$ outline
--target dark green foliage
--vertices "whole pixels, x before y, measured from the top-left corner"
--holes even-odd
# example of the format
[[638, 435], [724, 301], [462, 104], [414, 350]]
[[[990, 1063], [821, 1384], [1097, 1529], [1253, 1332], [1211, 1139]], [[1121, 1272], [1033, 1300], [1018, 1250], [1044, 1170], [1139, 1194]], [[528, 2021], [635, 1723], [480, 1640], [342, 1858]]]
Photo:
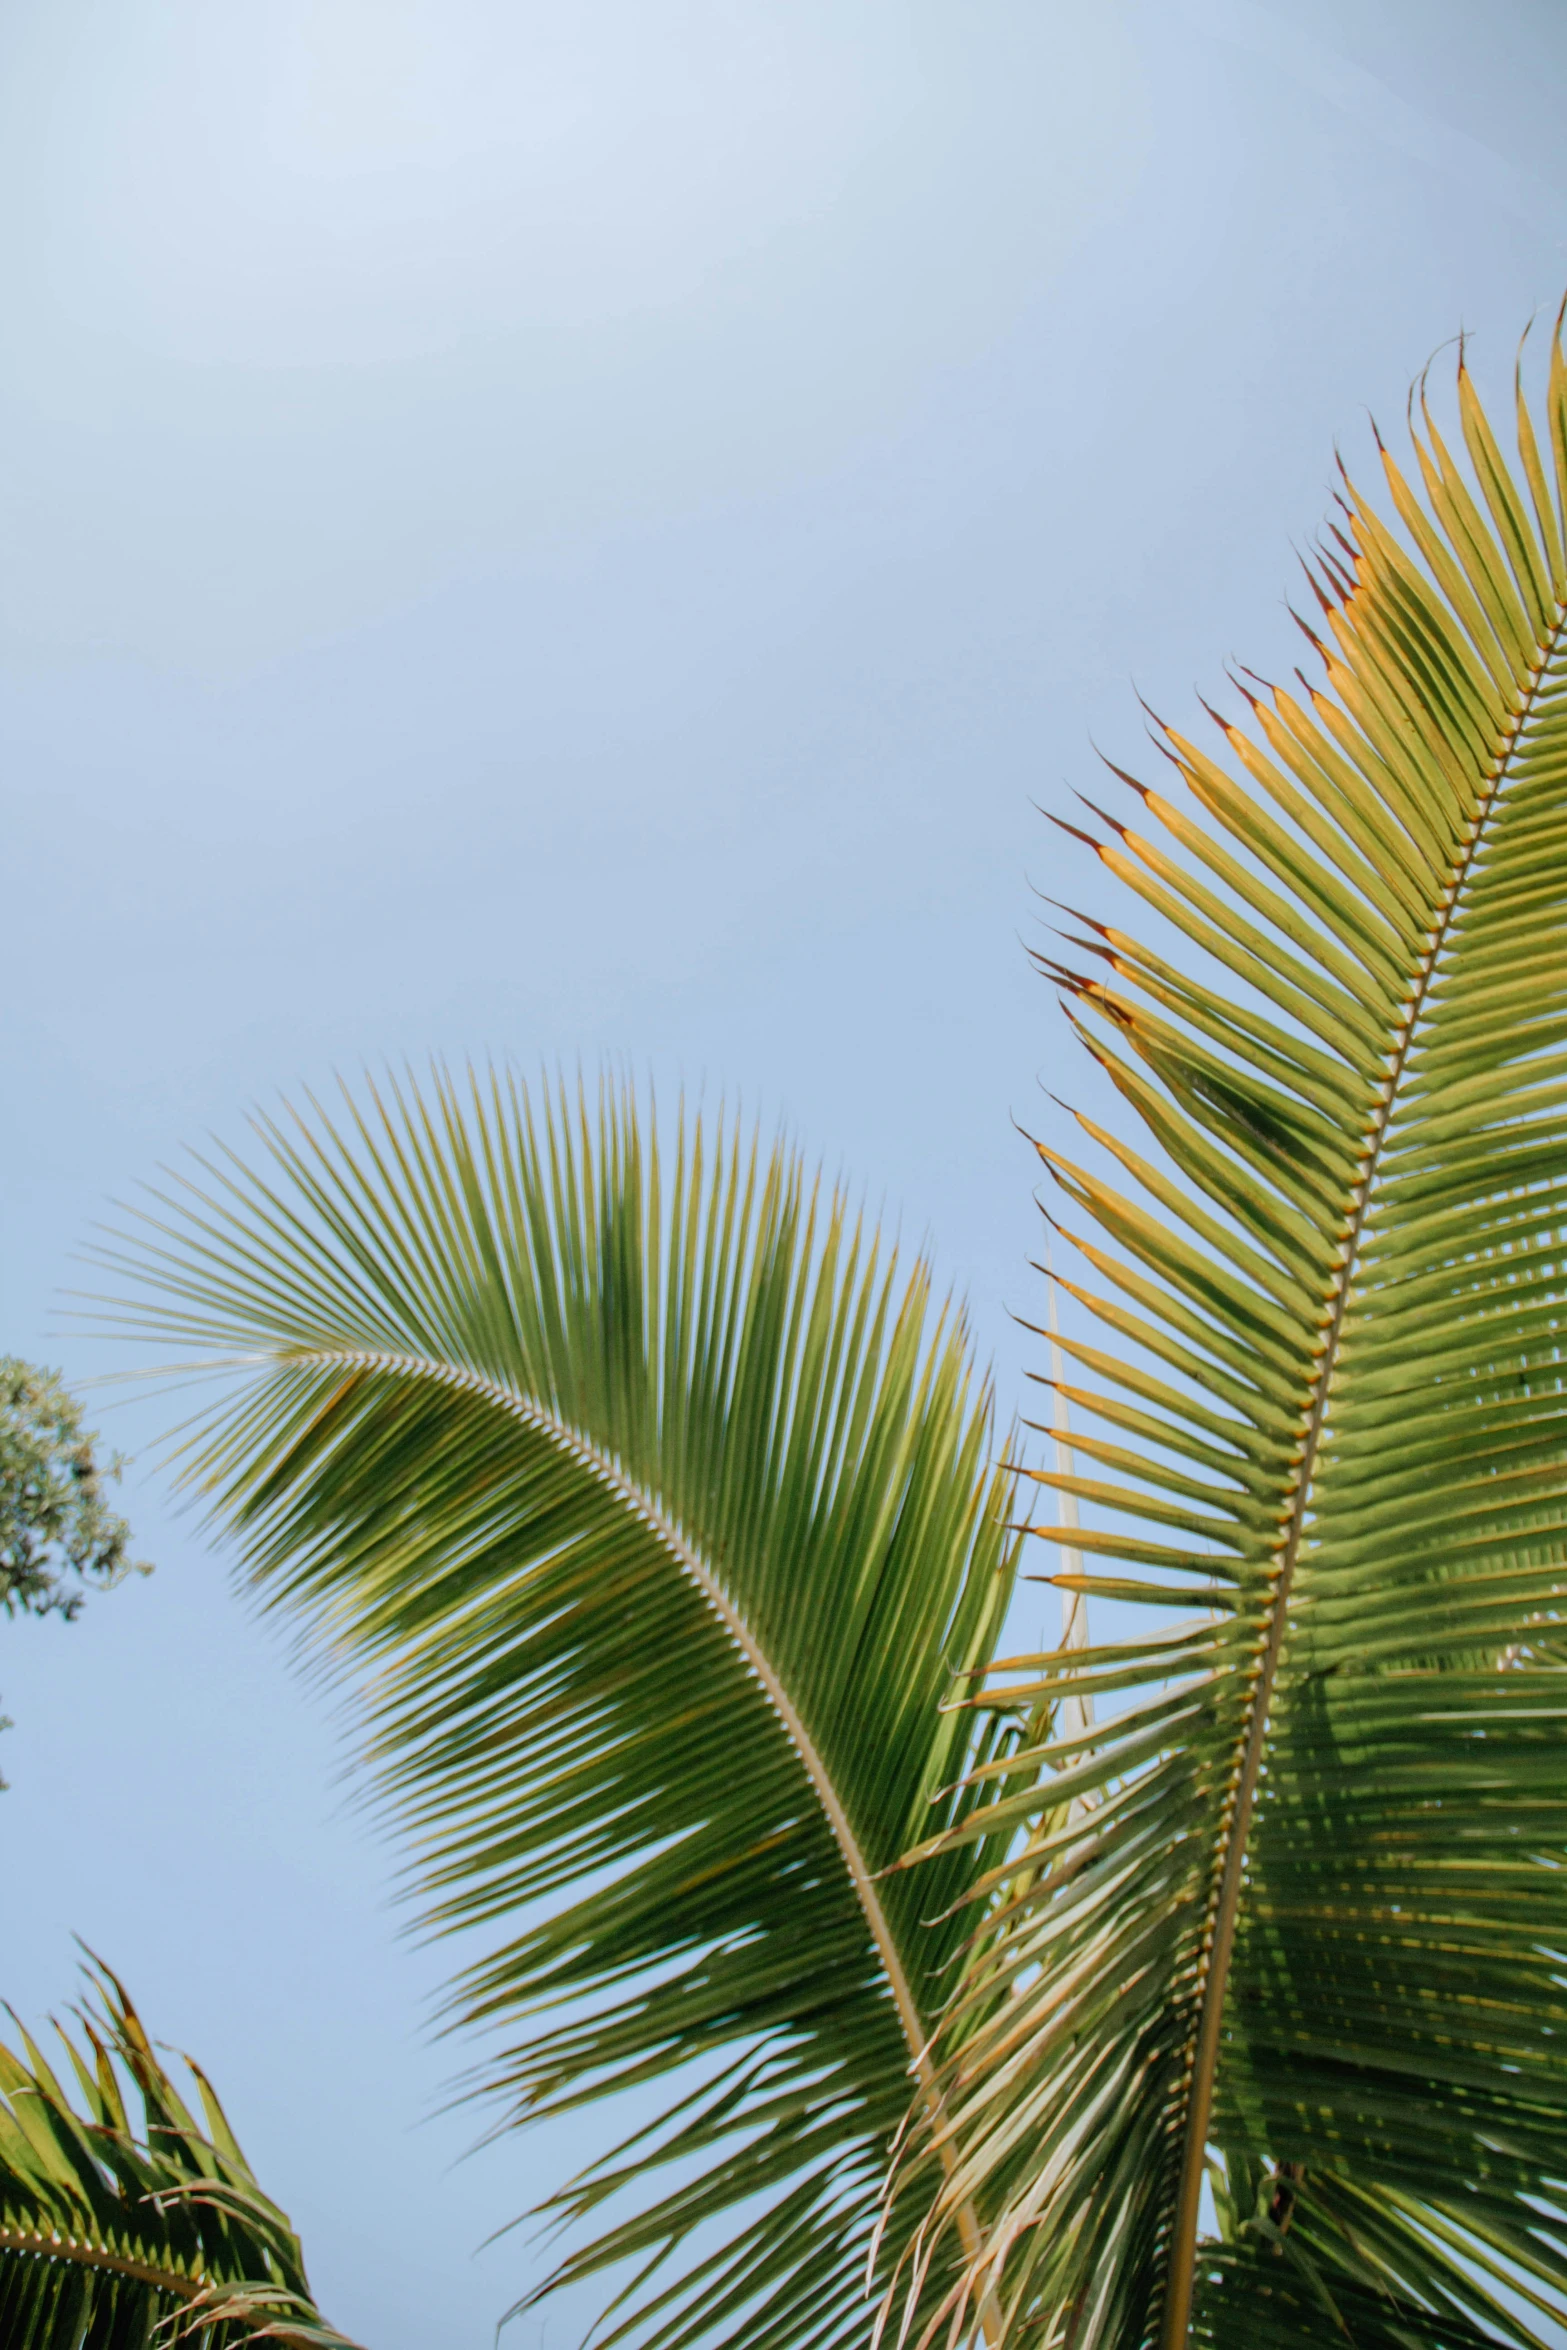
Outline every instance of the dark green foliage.
[[130, 1529], [109, 1506], [105, 1487], [119, 1478], [123, 1463], [118, 1455], [100, 1456], [79, 1407], [56, 1374], [15, 1357], [0, 1357], [0, 1608], [7, 1614], [76, 1616], [89, 1586], [110, 1587], [129, 1573], [151, 1571], [129, 1557]]

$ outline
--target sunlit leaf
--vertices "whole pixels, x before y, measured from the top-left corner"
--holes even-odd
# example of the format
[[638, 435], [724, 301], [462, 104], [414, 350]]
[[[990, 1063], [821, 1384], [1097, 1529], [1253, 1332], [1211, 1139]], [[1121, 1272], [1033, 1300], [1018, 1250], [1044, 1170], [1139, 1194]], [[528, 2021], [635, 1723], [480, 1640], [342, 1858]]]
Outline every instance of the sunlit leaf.
[[[942, 2118], [916, 2117], [899, 2191], [934, 2198], [907, 2265], [942, 2257], [965, 2199], [987, 2213], [987, 2242], [944, 2311], [961, 2333], [983, 2306], [1010, 2339], [1068, 2350], [1559, 2341], [1567, 2313], [1567, 1703], [1561, 1630], [1567, 1606], [1567, 531], [1567, 367], [1556, 349], [1541, 416], [1521, 405], [1515, 476], [1459, 364], [1460, 459], [1419, 404], [1413, 477], [1385, 460], [1396, 520], [1380, 520], [1350, 480], [1312, 575], [1321, 683], [1243, 692], [1248, 721], [1221, 724], [1217, 757], [1161, 724], [1172, 796], [1142, 785], [1094, 839], [1108, 872], [1161, 923], [1154, 945], [1097, 918], [1048, 964], [1082, 1038], [1146, 1128], [1144, 1154], [1087, 1125], [1087, 1155], [1050, 1143], [1051, 1211], [1084, 1267], [1065, 1287], [1112, 1335], [1107, 1351], [1071, 1337], [1068, 1398], [1108, 1476], [1040, 1479], [1098, 1505], [1096, 1575], [1069, 1588], [1182, 1607], [1185, 1630], [997, 1669], [1015, 1703], [1097, 1689], [1096, 1732], [1033, 1758], [1096, 1802], [1049, 1815], [988, 1882], [1002, 1907], [976, 1945], [942, 2058]], [[1230, 2223], [1213, 2235], [1203, 2183], [1224, 2180]]]

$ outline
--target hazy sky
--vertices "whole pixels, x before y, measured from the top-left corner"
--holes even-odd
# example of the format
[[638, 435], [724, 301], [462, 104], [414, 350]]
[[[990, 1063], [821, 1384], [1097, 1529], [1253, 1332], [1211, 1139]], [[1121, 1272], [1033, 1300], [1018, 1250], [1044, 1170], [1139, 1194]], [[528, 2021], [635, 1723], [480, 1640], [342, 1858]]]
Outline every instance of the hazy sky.
[[[1034, 811], [1096, 786], [1091, 741], [1137, 756], [1136, 686], [1183, 716], [1226, 658], [1291, 660], [1292, 557], [1328, 504], [1334, 442], [1365, 472], [1366, 407], [1396, 422], [1411, 374], [1462, 324], [1483, 383], [1505, 384], [1518, 331], [1567, 287], [1567, 13], [1557, 0], [705, 0], [265, 0], [10, 0], [0, 11], [1, 681], [9, 963], [2, 1348], [93, 1371], [102, 1358], [60, 1324], [72, 1255], [107, 1200], [276, 1089], [402, 1054], [621, 1055], [660, 1078], [736, 1092], [864, 1186], [971, 1296], [1010, 1411], [1033, 1352], [1006, 1316], [1036, 1310], [1031, 1163], [1011, 1124], [1055, 1117], [1039, 1086], [1083, 1095], [1058, 1014], [1023, 958], [1044, 892], [1099, 893]], [[210, 2066], [267, 2184], [297, 2217], [324, 2306], [375, 2350], [481, 2350], [536, 2259], [524, 2234], [474, 2248], [576, 2158], [564, 2136], [508, 2142], [457, 2168], [474, 2116], [425, 2120], [462, 2056], [425, 2029], [445, 1960], [397, 1941], [387, 1853], [351, 1811], [337, 1723], [147, 1477], [129, 1492], [156, 1574], [62, 1627], [3, 1627], [0, 1992], [30, 2016], [71, 1995], [75, 1930], [123, 1970], [156, 2028]], [[562, 2306], [505, 2341], [566, 2350], [588, 2312]], [[133, 1447], [156, 1431], [130, 1412], [108, 1422]]]

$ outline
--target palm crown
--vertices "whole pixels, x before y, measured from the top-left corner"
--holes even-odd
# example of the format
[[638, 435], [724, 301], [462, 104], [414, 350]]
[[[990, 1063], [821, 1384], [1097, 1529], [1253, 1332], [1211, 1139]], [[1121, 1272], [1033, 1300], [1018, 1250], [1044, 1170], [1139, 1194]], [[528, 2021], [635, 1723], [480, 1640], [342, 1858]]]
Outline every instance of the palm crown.
[[1349, 483], [1313, 577], [1318, 681], [1244, 692], [1221, 759], [1159, 727], [1176, 780], [1091, 836], [1109, 874], [1156, 919], [1155, 945], [1095, 917], [1049, 965], [1079, 1034], [1137, 1116], [1140, 1147], [1089, 1124], [1086, 1160], [1046, 1146], [1080, 1317], [1064, 1341], [1084, 1467], [1029, 1471], [1063, 1497], [1069, 1595], [1175, 1611], [1089, 1648], [997, 1661], [1015, 1557], [989, 1416], [959, 1329], [779, 1152], [683, 1122], [665, 1162], [624, 1094], [530, 1100], [506, 1080], [432, 1083], [261, 1127], [259, 1156], [215, 1162], [141, 1227], [132, 1322], [232, 1376], [185, 1456], [261, 1591], [366, 1671], [370, 1754], [431, 1920], [489, 1936], [452, 2003], [487, 2044], [478, 2079], [509, 2118], [539, 2118], [630, 2083], [668, 2082], [663, 2116], [558, 2191], [550, 2208], [581, 2221], [633, 2183], [644, 2201], [567, 2254], [554, 2281], [623, 2264], [604, 2339], [821, 2348], [884, 2336], [1094, 2350], [1352, 2342], [1362, 2350], [1532, 2342], [1567, 2313], [1567, 1837], [1562, 1650], [1567, 1422], [1559, 1357], [1567, 1139], [1567, 364], [1554, 346], [1540, 430], [1520, 392], [1511, 469], [1459, 364], [1460, 464], [1421, 405], [1414, 485], [1384, 452], [1391, 521]]

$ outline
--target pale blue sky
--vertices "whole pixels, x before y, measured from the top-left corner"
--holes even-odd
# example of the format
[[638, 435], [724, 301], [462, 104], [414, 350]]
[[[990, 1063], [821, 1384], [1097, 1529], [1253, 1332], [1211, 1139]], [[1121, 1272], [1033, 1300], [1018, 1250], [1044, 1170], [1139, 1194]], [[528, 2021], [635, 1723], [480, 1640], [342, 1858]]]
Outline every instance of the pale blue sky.
[[[1032, 809], [1094, 786], [1090, 739], [1136, 754], [1135, 683], [1174, 715], [1234, 652], [1264, 668], [1290, 652], [1291, 558], [1327, 505], [1334, 439], [1363, 467], [1365, 407], [1396, 420], [1410, 374], [1463, 323], [1483, 382], [1504, 382], [1518, 330], [1567, 287], [1567, 18], [1557, 0], [903, 0], [581, 0], [553, 12], [516, 0], [13, 0], [0, 14], [0, 433], [8, 450], [0, 563], [0, 693], [11, 963], [2, 1346], [91, 1372], [101, 1359], [58, 1321], [72, 1254], [107, 1199], [277, 1088], [401, 1054], [623, 1055], [661, 1079], [736, 1090], [866, 1187], [970, 1294], [1009, 1409], [1031, 1354], [1006, 1311], [1035, 1311], [1030, 1161], [1009, 1120], [1051, 1117], [1038, 1082], [1082, 1096], [1057, 1013], [1023, 958], [1040, 888], [1095, 893]], [[298, 2218], [325, 2306], [376, 2350], [479, 2350], [532, 2269], [526, 2238], [473, 2248], [575, 2158], [561, 2138], [514, 2141], [454, 2170], [473, 2119], [422, 2121], [460, 2057], [423, 2028], [442, 1962], [394, 1940], [391, 1861], [349, 1808], [334, 1717], [227, 1593], [222, 1567], [143, 1480], [131, 1500], [159, 1574], [60, 1626], [3, 1628], [0, 1991], [31, 2016], [70, 1995], [75, 1929], [124, 1970], [156, 2028], [204, 2057], [269, 2183]], [[507, 2340], [565, 2350], [587, 2312], [562, 2307]]]

